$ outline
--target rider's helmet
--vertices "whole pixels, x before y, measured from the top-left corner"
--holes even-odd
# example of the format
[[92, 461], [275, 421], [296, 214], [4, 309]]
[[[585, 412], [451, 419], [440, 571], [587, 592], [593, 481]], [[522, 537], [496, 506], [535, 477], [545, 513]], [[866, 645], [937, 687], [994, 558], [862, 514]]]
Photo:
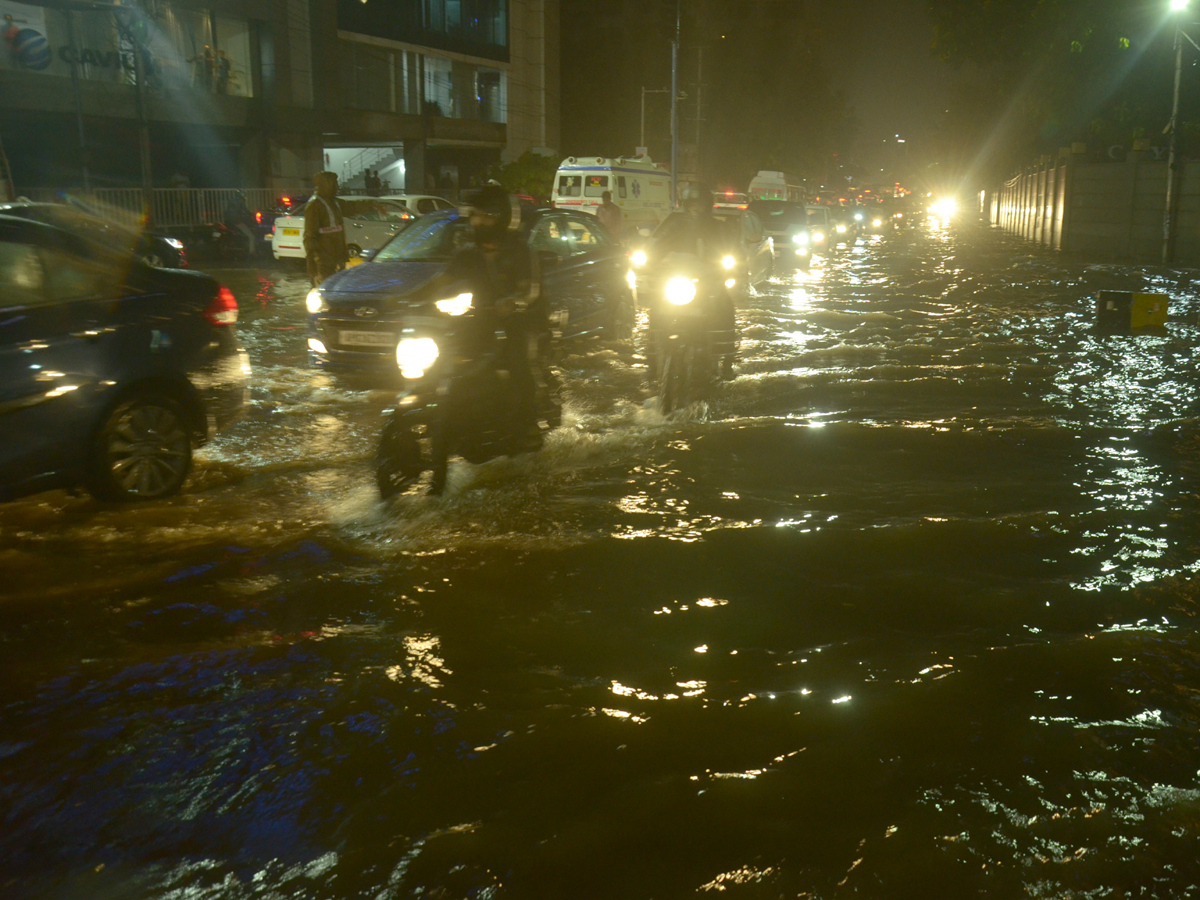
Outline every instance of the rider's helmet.
[[489, 184], [472, 191], [464, 198], [464, 212], [469, 215], [477, 243], [494, 243], [500, 240], [508, 229], [512, 219], [513, 213], [510, 198], [502, 186]]
[[713, 196], [711, 190], [705, 185], [695, 182], [687, 182], [679, 187], [679, 202], [682, 209], [690, 215], [695, 216], [711, 215], [713, 203]]

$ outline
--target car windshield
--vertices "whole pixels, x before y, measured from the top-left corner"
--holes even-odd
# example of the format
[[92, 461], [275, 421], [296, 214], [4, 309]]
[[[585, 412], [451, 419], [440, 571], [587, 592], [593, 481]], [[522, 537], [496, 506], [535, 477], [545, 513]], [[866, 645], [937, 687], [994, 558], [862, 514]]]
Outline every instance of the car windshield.
[[448, 261], [458, 250], [474, 245], [469, 221], [455, 213], [442, 216], [426, 216], [416, 221], [386, 244], [374, 257], [375, 261], [405, 260], [410, 261]]
[[757, 214], [767, 229], [780, 225], [805, 225], [809, 219], [803, 205], [782, 201], [765, 201], [751, 204], [750, 209]]

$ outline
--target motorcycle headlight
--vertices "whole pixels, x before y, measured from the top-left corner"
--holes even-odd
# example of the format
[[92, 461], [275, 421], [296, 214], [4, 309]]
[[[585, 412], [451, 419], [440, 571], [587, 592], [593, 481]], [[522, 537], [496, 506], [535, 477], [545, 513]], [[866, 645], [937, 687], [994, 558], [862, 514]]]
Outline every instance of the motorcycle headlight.
[[669, 303], [676, 305], [686, 305], [694, 299], [696, 294], [696, 284], [688, 278], [674, 277], [667, 281], [665, 288], [665, 296]]
[[473, 294], [469, 292], [459, 294], [455, 297], [436, 301], [435, 306], [441, 312], [454, 316], [460, 316], [466, 313], [472, 308], [473, 302]]
[[315, 314], [324, 311], [326, 308], [321, 295], [317, 289], [313, 289], [308, 294], [306, 298], [306, 307], [309, 313]]
[[431, 338], [404, 338], [398, 344], [396, 350], [396, 360], [404, 379], [418, 379], [424, 376], [426, 370], [431, 367], [438, 357], [439, 351], [436, 341]]
[[837, 224], [836, 229], [837, 233], [842, 234], [847, 232], [847, 226], [843, 224]]
[[795, 244], [800, 245], [806, 245], [809, 241], [809, 236], [803, 232], [798, 232], [794, 234], [792, 239]]
[[882, 224], [882, 219], [877, 218], [872, 221], [872, 227], [880, 227]]
[[855, 214], [854, 218], [855, 218], [856, 221], [862, 221], [863, 217], [862, 214]]
[[647, 255], [644, 250], [635, 250], [630, 256], [630, 260], [633, 266], [638, 267], [646, 266], [647, 260]]
[[720, 262], [725, 270], [732, 270], [736, 264], [735, 258], [731, 255], [725, 255]]
[[818, 243], [823, 242], [825, 238], [825, 233], [818, 231], [812, 233], [812, 240]]

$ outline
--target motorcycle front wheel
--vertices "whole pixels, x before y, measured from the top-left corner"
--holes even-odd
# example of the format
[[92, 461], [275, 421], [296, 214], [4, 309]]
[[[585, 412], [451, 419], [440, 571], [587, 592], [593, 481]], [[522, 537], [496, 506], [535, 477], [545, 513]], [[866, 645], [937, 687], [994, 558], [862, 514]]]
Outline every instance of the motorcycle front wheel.
[[434, 488], [437, 492], [444, 486], [446, 474], [446, 456], [439, 440], [435, 442], [431, 426], [424, 424], [408, 423], [392, 418], [385, 424], [375, 458], [375, 472], [376, 482], [382, 499], [389, 499], [415, 483], [426, 469], [434, 469]]
[[666, 415], [675, 410], [687, 405], [689, 398], [691, 354], [687, 348], [674, 348], [666, 353], [661, 366], [659, 388], [659, 410], [662, 415]]

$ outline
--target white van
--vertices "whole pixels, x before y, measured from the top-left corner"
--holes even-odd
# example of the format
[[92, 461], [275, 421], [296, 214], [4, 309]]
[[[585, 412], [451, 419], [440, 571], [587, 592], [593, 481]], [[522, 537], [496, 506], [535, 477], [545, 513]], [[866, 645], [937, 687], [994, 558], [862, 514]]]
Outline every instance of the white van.
[[781, 200], [795, 202], [804, 202], [806, 198], [804, 189], [799, 178], [790, 174], [778, 171], [760, 170], [750, 182], [748, 192], [751, 200]]
[[671, 211], [670, 174], [666, 167], [653, 162], [647, 157], [633, 159], [589, 158], [570, 157], [562, 161], [555, 177], [551, 198], [554, 207], [594, 214], [602, 202], [602, 193], [611, 190], [613, 202], [622, 209], [626, 230], [657, 226]]

